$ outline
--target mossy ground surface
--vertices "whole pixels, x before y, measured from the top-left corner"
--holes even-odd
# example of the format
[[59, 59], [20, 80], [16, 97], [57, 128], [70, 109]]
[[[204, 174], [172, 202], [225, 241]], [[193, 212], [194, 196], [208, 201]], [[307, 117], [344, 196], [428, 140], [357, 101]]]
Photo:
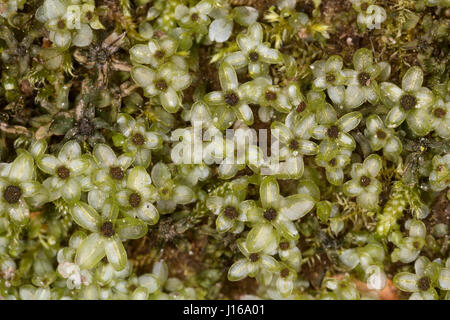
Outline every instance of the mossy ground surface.
[[[4, 90], [0, 92], [0, 149], [2, 162], [10, 162], [16, 158], [15, 151], [22, 141], [38, 135], [48, 138], [49, 150], [58, 149], [66, 139], [67, 129], [80, 126], [75, 99], [84, 89], [87, 96], [92, 88], [110, 91], [113, 103], [104, 109], [95, 110], [93, 115], [109, 123], [124, 105], [128, 94], [124, 88], [131, 87], [131, 91], [143, 94], [143, 89], [138, 87], [120, 71], [111, 69], [113, 58], [129, 67], [128, 51], [136, 39], [138, 24], [144, 20], [152, 1], [142, 5], [120, 0], [101, 0], [95, 2], [97, 7], [105, 9], [99, 16], [104, 29], [96, 32], [97, 36], [92, 45], [79, 51], [87, 59], [83, 62], [69, 57], [75, 50], [65, 53], [70, 61], [62, 71], [49, 73], [36, 67], [41, 63], [39, 55], [23, 57], [30, 60], [25, 73], [19, 73], [18, 90], [11, 96]], [[345, 63], [351, 64], [354, 53], [361, 48], [370, 48], [376, 61], [388, 61], [392, 68], [389, 81], [399, 84], [407, 69], [418, 65], [424, 72], [424, 86], [429, 87], [448, 81], [449, 54], [448, 49], [448, 35], [450, 8], [426, 7], [418, 11], [413, 0], [396, 0], [376, 1], [388, 12], [388, 18], [380, 29], [362, 31], [356, 23], [357, 13], [349, 1], [321, 0], [299, 0], [294, 9], [306, 13], [316, 28], [302, 30], [294, 34], [289, 34], [279, 47], [281, 53], [295, 58], [298, 69], [292, 78], [274, 67], [270, 71], [275, 83], [285, 85], [297, 80], [304, 91], [310, 90], [312, 77], [310, 66], [314, 61], [336, 55], [342, 56]], [[216, 233], [215, 217], [200, 202], [186, 205], [178, 205], [175, 214], [161, 216], [158, 224], [149, 228], [149, 233], [142, 238], [124, 243], [128, 258], [138, 275], [151, 272], [155, 262], [163, 259], [167, 264], [170, 276], [178, 278], [188, 286], [202, 289], [204, 299], [235, 299], [245, 295], [258, 294], [258, 284], [253, 277], [234, 283], [227, 279], [227, 272], [239, 253], [236, 243], [238, 235]], [[322, 281], [327, 276], [341, 275], [346, 272], [339, 264], [338, 251], [347, 246], [345, 235], [351, 232], [364, 231], [375, 232], [377, 218], [358, 206], [354, 198], [347, 198], [325, 183], [321, 185], [322, 199], [342, 206], [342, 219], [346, 221], [344, 229], [337, 235], [331, 231], [329, 225], [320, 222], [315, 214], [302, 218], [301, 234], [297, 245], [303, 254], [304, 261], [298, 277], [310, 283], [309, 293], [317, 293], [323, 289]], [[227, 43], [193, 47], [191, 59], [199, 58], [192, 69], [193, 81], [189, 88], [183, 90], [183, 102], [190, 104], [194, 101], [195, 89], [202, 87], [207, 91], [220, 90], [217, 64], [211, 63], [211, 58], [225, 49], [244, 28], [237, 25]], [[421, 199], [429, 204], [432, 212], [423, 220], [429, 234], [437, 224], [450, 225], [450, 205], [447, 188], [431, 199]], [[263, 19], [270, 10], [277, 12], [275, 0], [229, 0], [232, 6], [250, 6], [256, 8], [267, 34], [274, 36], [267, 39], [273, 44], [284, 27]], [[401, 178], [392, 162], [385, 160], [380, 180], [383, 186], [379, 202], [380, 208], [384, 207], [391, 195], [393, 182]], [[68, 97], [71, 108], [63, 112], [53, 113], [50, 118], [43, 102], [54, 103], [56, 86], [67, 82], [70, 86]], [[426, 245], [420, 254], [432, 260], [438, 258], [445, 260], [449, 253], [448, 235], [435, 240], [434, 245]], [[15, 28], [3, 21], [1, 27], [6, 35], [6, 28], [19, 43], [12, 55], [15, 64], [29, 49], [21, 44], [30, 31], [26, 28]], [[117, 52], [110, 54], [100, 47], [102, 42], [114, 31], [128, 34]], [[44, 235], [47, 228], [46, 217], [52, 215], [56, 206], [49, 204], [31, 215], [31, 220], [37, 221]], [[25, 25], [39, 5], [39, 1], [27, 1], [16, 25]], [[278, 180], [282, 196], [296, 191], [298, 180]], [[391, 280], [395, 274], [405, 269], [405, 264], [387, 262], [385, 268], [387, 277]], [[203, 185], [203, 190], [212, 190], [220, 185], [217, 169], [213, 168], [212, 176]], [[130, 111], [137, 116], [154, 117], [152, 105], [146, 104]], [[256, 117], [251, 129], [270, 129], [271, 123], [261, 121], [257, 115], [258, 105], [250, 105]], [[33, 40], [33, 44], [43, 49], [52, 46], [48, 38], [39, 36]], [[305, 158], [305, 168], [309, 164], [317, 168], [319, 180], [325, 181], [325, 169], [316, 167], [312, 158]], [[259, 199], [259, 189], [249, 184], [247, 199]], [[169, 158], [168, 154], [154, 154], [151, 165]], [[406, 208], [405, 213], [398, 223], [400, 231], [404, 231], [404, 222], [411, 217]], [[84, 134], [80, 135], [84, 151], [93, 149]], [[364, 116], [372, 112], [376, 106], [366, 104], [360, 109]], [[107, 139], [112, 138], [108, 128], [99, 128], [98, 132]], [[8, 65], [4, 61], [0, 67], [5, 82]], [[2, 51], [6, 50], [8, 36], [3, 36], [0, 42]], [[174, 117], [176, 126], [185, 123], [178, 112]], [[358, 145], [354, 152], [360, 158], [364, 158], [364, 151]], [[240, 83], [250, 80], [248, 74], [239, 74]], [[392, 243], [385, 243], [387, 253], [395, 248]], [[394, 298], [404, 298], [403, 293], [396, 291]], [[105, 72], [103, 82], [99, 84], [100, 72]], [[430, 134], [423, 138], [433, 142], [434, 137]], [[244, 169], [236, 177], [248, 174]], [[363, 128], [356, 128], [355, 132], [363, 133]], [[426, 151], [415, 156], [426, 157]], [[61, 242], [61, 247], [67, 244], [66, 239]], [[69, 233], [77, 228], [72, 224]]]

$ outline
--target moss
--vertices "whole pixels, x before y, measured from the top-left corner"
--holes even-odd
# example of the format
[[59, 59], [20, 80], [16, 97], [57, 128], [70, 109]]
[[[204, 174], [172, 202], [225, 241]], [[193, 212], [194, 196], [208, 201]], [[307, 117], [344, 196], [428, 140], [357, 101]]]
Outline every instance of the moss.
[[[389, 14], [379, 27], [368, 30], [357, 17], [368, 8], [356, 8], [351, 1], [297, 0], [294, 8], [278, 8], [279, 0], [221, 0], [232, 32], [224, 42], [208, 40], [210, 29], [218, 20], [209, 12], [195, 12], [197, 1], [157, 1], [93, 0], [94, 10], [85, 16], [91, 22], [97, 18], [102, 27], [90, 25], [93, 36], [88, 46], [76, 47], [75, 31], [70, 29], [70, 44], [56, 49], [56, 40], [35, 16], [27, 22], [22, 17], [32, 16], [42, 3], [28, 0], [15, 18], [0, 16], [0, 47], [3, 65], [0, 90], [0, 155], [5, 169], [23, 154], [30, 156], [30, 184], [19, 184], [2, 169], [1, 176], [9, 182], [1, 191], [5, 210], [0, 213], [0, 237], [9, 243], [5, 255], [18, 263], [12, 281], [6, 286], [3, 263], [0, 259], [0, 299], [5, 294], [19, 295], [21, 284], [39, 284], [50, 291], [68, 281], [75, 298], [81, 298], [82, 283], [72, 284], [61, 262], [84, 265], [70, 257], [94, 234], [111, 240], [124, 233], [132, 238], [122, 243], [132, 268], [127, 278], [157, 276], [160, 260], [167, 266], [169, 280], [158, 279], [164, 285], [147, 297], [177, 297], [217, 299], [237, 299], [247, 294], [268, 298], [292, 298], [367, 297], [361, 283], [372, 275], [366, 267], [382, 271], [390, 285], [397, 274], [413, 271], [415, 258], [442, 261], [436, 270], [448, 270], [448, 227], [450, 218], [448, 192], [448, 138], [442, 127], [448, 114], [448, 9], [417, 4], [412, 0], [374, 1]], [[300, 154], [302, 162], [294, 165], [303, 178], [279, 175], [273, 179], [273, 188], [262, 189], [264, 177], [258, 164], [246, 162], [225, 173], [221, 165], [176, 164], [172, 161], [175, 145], [186, 151], [194, 116], [204, 121], [202, 131], [220, 128], [268, 130], [268, 157], [274, 152], [272, 129], [282, 123], [292, 134], [283, 145], [288, 158]], [[246, 34], [254, 11], [239, 12], [241, 5], [257, 9], [264, 48], [274, 50], [272, 58], [256, 48], [244, 51], [241, 35]], [[80, 163], [68, 162], [53, 168], [42, 165], [42, 156], [56, 156], [64, 144], [72, 139], [80, 142]], [[350, 180], [370, 154], [381, 158], [379, 175], [360, 174], [355, 179], [356, 186], [371, 191], [355, 193]], [[274, 248], [268, 255], [263, 249], [246, 254], [245, 248], [254, 248], [255, 229], [267, 232]], [[110, 146], [116, 162], [104, 172], [95, 149], [100, 142]], [[240, 260], [255, 263], [257, 271], [238, 281], [229, 273]], [[170, 37], [177, 49], [157, 48], [152, 54], [165, 69], [147, 62], [150, 38], [161, 44]], [[448, 291], [422, 275], [416, 283], [421, 291], [436, 290], [436, 297], [444, 298]], [[98, 275], [108, 268], [122, 268], [126, 264], [109, 263], [107, 258], [84, 270]], [[233, 53], [245, 51], [244, 60], [228, 64], [235, 74], [223, 74], [222, 61]], [[311, 202], [316, 206], [298, 219], [298, 211], [286, 213], [289, 205]], [[403, 88], [402, 80], [412, 73], [424, 78], [416, 90]], [[124, 297], [116, 289], [102, 283], [103, 290], [115, 292], [114, 298], [130, 298], [140, 287], [133, 281]], [[294, 273], [298, 279], [292, 292], [281, 292], [276, 279], [291, 281]], [[386, 121], [396, 105], [408, 116], [404, 122]], [[224, 105], [210, 98], [204, 109], [198, 108], [212, 91], [223, 91]], [[45, 277], [36, 276], [32, 263], [37, 259], [49, 266]], [[186, 4], [188, 21], [175, 15], [175, 7]], [[377, 96], [348, 104], [366, 89]], [[86, 160], [91, 168], [75, 179], [77, 166]], [[268, 267], [275, 280], [266, 284], [259, 272]], [[341, 117], [356, 110], [358, 123], [354, 126]], [[89, 219], [74, 215], [74, 208], [82, 202]], [[428, 93], [432, 100], [418, 119], [414, 119]], [[374, 250], [368, 250], [364, 264], [353, 254], [368, 246]], [[370, 70], [355, 66], [372, 54]], [[67, 30], [67, 21], [59, 16], [56, 25], [60, 32]], [[130, 177], [135, 167], [142, 167], [148, 176]], [[306, 131], [304, 120], [313, 113], [315, 123]], [[12, 208], [19, 204], [26, 209], [22, 218]], [[167, 165], [167, 171], [152, 172], [159, 162]], [[381, 125], [368, 131], [368, 123], [380, 119]], [[399, 98], [391, 85], [401, 86], [404, 91]], [[217, 210], [215, 201], [230, 201], [236, 199]], [[230, 89], [235, 76], [243, 87]], [[395, 293], [395, 298], [408, 299], [410, 293]], [[378, 247], [383, 247], [384, 261], [377, 256]], [[143, 55], [130, 53], [137, 47], [145, 51]], [[148, 68], [136, 72], [137, 61]], [[264, 202], [275, 194], [277, 204]], [[182, 129], [182, 140], [171, 136]], [[376, 179], [380, 190], [370, 189]], [[263, 257], [268, 264], [262, 267], [258, 263]], [[402, 291], [401, 280], [393, 283]], [[228, 222], [234, 226], [222, 233]], [[277, 268], [269, 268], [272, 257]], [[271, 80], [264, 84], [259, 75]], [[250, 87], [249, 97], [242, 92]], [[50, 177], [59, 178], [59, 186]]]

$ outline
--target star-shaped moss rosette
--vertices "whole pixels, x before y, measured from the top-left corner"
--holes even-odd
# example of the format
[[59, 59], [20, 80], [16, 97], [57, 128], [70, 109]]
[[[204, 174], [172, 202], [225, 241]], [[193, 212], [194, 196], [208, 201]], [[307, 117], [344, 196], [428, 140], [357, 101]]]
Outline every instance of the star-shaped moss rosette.
[[383, 247], [380, 243], [374, 242], [373, 243], [369, 243], [364, 246], [360, 247], [345, 249], [340, 253], [339, 258], [344, 265], [349, 269], [353, 269], [359, 266], [364, 270], [373, 265], [378, 265], [382, 263], [385, 257], [385, 253]]
[[243, 192], [226, 194], [224, 197], [216, 196], [209, 196], [206, 201], [207, 208], [217, 215], [216, 222], [216, 228], [218, 232], [224, 232], [241, 233], [244, 229], [247, 218], [246, 215], [247, 210], [255, 206], [254, 202], [251, 200], [244, 200], [246, 196], [245, 189]]
[[[207, 129], [203, 128], [203, 122], [194, 122], [194, 126], [176, 129], [171, 132], [170, 140], [174, 141], [170, 155], [173, 162], [178, 165], [187, 164], [202, 164], [205, 157], [203, 151], [207, 144], [206, 140], [208, 140], [209, 133], [215, 135], [217, 134], [219, 139], [222, 139], [222, 133], [214, 127]], [[200, 147], [202, 152], [199, 151]]]
[[435, 155], [432, 160], [432, 169], [429, 178], [431, 188], [436, 191], [442, 191], [450, 186], [450, 153], [445, 153], [447, 154], [441, 156]]
[[275, 272], [272, 281], [275, 285], [275, 287], [280, 295], [285, 298], [289, 297], [293, 292], [296, 279], [297, 281], [297, 272], [289, 266], [283, 263], [280, 263], [279, 270]]
[[34, 207], [38, 207], [48, 201], [48, 192], [36, 179], [35, 165], [32, 155], [24, 150], [18, 150], [18, 155], [12, 163], [0, 163], [0, 216], [7, 217], [16, 225], [23, 226], [29, 221], [30, 215], [30, 210]]
[[[322, 140], [319, 148], [326, 150], [338, 148], [350, 150], [354, 150], [356, 146], [356, 142], [352, 136], [349, 132], [354, 129], [358, 126], [362, 118], [362, 114], [358, 111], [354, 111], [344, 115], [333, 123], [325, 124], [321, 124], [314, 126], [311, 130], [311, 136], [315, 139]], [[323, 148], [324, 144], [330, 145], [330, 147]]]
[[118, 115], [117, 122], [121, 134], [115, 134], [113, 138], [115, 145], [123, 148], [124, 152], [129, 153], [134, 155], [133, 164], [138, 166], [142, 166], [146, 168], [150, 165], [151, 159], [151, 150], [153, 150], [161, 147], [162, 143], [162, 138], [160, 134], [154, 131], [147, 130], [147, 122], [143, 117], [136, 120], [127, 114], [122, 113]]
[[[316, 155], [319, 151], [319, 146], [315, 143], [309, 140], [311, 137], [310, 132], [315, 124], [315, 118], [314, 114], [306, 114], [303, 118], [298, 120], [294, 127], [289, 127], [286, 125], [276, 121], [272, 122], [271, 127], [271, 134], [278, 139], [279, 145], [277, 146], [279, 151], [279, 159], [285, 162], [280, 164], [280, 168], [276, 173], [278, 177], [294, 179], [302, 176], [304, 169], [303, 155]], [[275, 153], [274, 143], [272, 140], [272, 152]]]
[[84, 202], [80, 201], [74, 203], [71, 207], [70, 212], [72, 217], [77, 224], [83, 228], [91, 232], [79, 245], [76, 252], [75, 262], [82, 268], [86, 269], [90, 269], [96, 266], [105, 255], [116, 270], [123, 270], [127, 264], [127, 255], [124, 247], [122, 241], [130, 239], [138, 239], [144, 236], [147, 232], [147, 227], [145, 223], [137, 219], [129, 217], [119, 218], [119, 207], [112, 201], [106, 201], [103, 205], [102, 210], [100, 215], [92, 206]]
[[400, 272], [395, 275], [393, 279], [394, 284], [401, 290], [407, 292], [411, 292], [410, 300], [434, 300], [438, 299], [438, 294], [435, 288], [448, 291], [450, 288], [450, 269], [448, 265], [448, 258], [447, 261], [447, 266], [443, 267], [440, 263], [433, 261], [431, 262], [427, 257], [421, 256], [416, 261], [414, 265], [415, 273], [407, 272]]
[[208, 35], [210, 41], [214, 41], [220, 43], [226, 42], [230, 38], [232, 34], [235, 22], [244, 27], [248, 27], [257, 20], [258, 16], [258, 11], [254, 8], [249, 6], [245, 6], [235, 7], [231, 9], [228, 3], [221, 6], [217, 6], [210, 12], [209, 16], [214, 19], [209, 26], [209, 30]]
[[387, 82], [380, 83], [381, 97], [384, 104], [391, 109], [386, 116], [385, 123], [388, 128], [395, 128], [399, 126], [406, 120], [409, 127], [416, 135], [423, 136], [427, 134], [431, 129], [431, 121], [429, 111], [429, 107], [434, 103], [434, 96], [431, 90], [422, 86], [423, 82], [423, 71], [418, 67], [411, 67], [404, 75], [402, 79], [402, 86], [400, 89], [397, 85]]
[[255, 78], [266, 75], [269, 71], [268, 64], [278, 64], [283, 62], [283, 58], [281, 53], [278, 50], [270, 48], [269, 44], [263, 42], [263, 34], [264, 36], [263, 27], [258, 23], [254, 23], [249, 26], [245, 34], [239, 34], [237, 38], [237, 43], [240, 49], [240, 51], [233, 52], [225, 57], [224, 61], [228, 63], [238, 70], [247, 66], [250, 77]]
[[383, 262], [385, 258], [385, 255], [383, 247], [380, 243], [375, 242], [371, 242], [362, 247], [346, 249], [341, 252], [338, 259], [350, 270], [356, 270], [364, 275], [364, 279], [367, 284], [367, 287], [372, 290], [381, 290], [386, 287], [387, 281], [387, 276], [384, 271]]
[[346, 88], [344, 94], [344, 104], [346, 108], [353, 109], [359, 107], [366, 101], [375, 104], [379, 99], [379, 87], [377, 81], [377, 79], [382, 70], [380, 66], [373, 61], [373, 55], [371, 51], [365, 48], [362, 48], [357, 50], [353, 56], [353, 62], [354, 70], [345, 70], [346, 80]]
[[315, 160], [316, 164], [321, 167], [325, 167], [327, 181], [333, 185], [337, 186], [342, 185], [344, 178], [344, 170], [351, 161], [351, 156], [352, 152], [347, 149], [339, 149], [334, 147], [328, 143], [324, 143], [319, 146], [320, 149], [318, 154], [316, 155]]
[[277, 238], [284, 237], [285, 239], [294, 240], [298, 239], [299, 233], [294, 223], [294, 221], [299, 219], [307, 214], [315, 206], [315, 201], [311, 196], [304, 194], [296, 194], [286, 197], [281, 196], [278, 183], [274, 177], [265, 177], [262, 181], [260, 187], [260, 195], [261, 207], [256, 206], [253, 208], [247, 208], [247, 218], [252, 227], [246, 238], [246, 245], [249, 252], [256, 253], [269, 247], [277, 247]]
[[356, 163], [352, 165], [351, 174], [352, 179], [343, 185], [343, 190], [345, 194], [351, 197], [356, 197], [357, 203], [363, 208], [370, 210], [378, 208], [379, 195], [382, 190], [381, 182], [376, 178], [382, 168], [382, 160], [378, 155], [372, 154], [365, 159], [363, 163]]
[[375, 28], [380, 30], [381, 24], [387, 19], [387, 14], [384, 8], [375, 4], [377, 2], [374, 0], [351, 0], [352, 5], [354, 9], [358, 12], [357, 20], [358, 26], [364, 30], [368, 29], [370, 30]]
[[365, 134], [373, 151], [383, 150], [383, 156], [392, 161], [398, 161], [403, 148], [401, 140], [396, 136], [395, 130], [385, 127], [384, 123], [378, 115], [371, 115], [366, 118], [366, 128], [364, 131]]
[[189, 187], [183, 184], [176, 177], [173, 177], [168, 165], [159, 161], [158, 163], [154, 165], [151, 171], [151, 178], [159, 194], [159, 198], [157, 201], [157, 209], [162, 214], [173, 212], [178, 204], [183, 205], [193, 202], [196, 198], [194, 191]]
[[[289, 98], [284, 89], [277, 85], [273, 85], [270, 81], [263, 77], [259, 83], [261, 87], [261, 92], [259, 96], [258, 103], [261, 108], [272, 108], [279, 112], [286, 113], [290, 111], [292, 107], [290, 103]], [[262, 82], [262, 79], [267, 80]]]
[[425, 224], [421, 221], [416, 219], [410, 219], [405, 222], [404, 226], [409, 236], [404, 236], [401, 232], [397, 231], [392, 232], [387, 239], [397, 247], [391, 252], [391, 260], [394, 262], [410, 263], [417, 259], [426, 243], [426, 237], [427, 233]]
[[161, 105], [167, 112], [176, 113], [181, 106], [181, 91], [189, 87], [191, 83], [192, 78], [187, 69], [183, 68], [171, 62], [167, 62], [155, 70], [142, 65], [137, 65], [132, 68], [131, 75], [136, 83], [143, 88], [144, 94], [150, 97], [157, 97]]
[[93, 171], [91, 178], [93, 183], [96, 187], [104, 192], [112, 194], [118, 189], [125, 185], [126, 177], [126, 171], [131, 165], [134, 159], [133, 154], [127, 153], [122, 154], [118, 157], [111, 147], [105, 144], [97, 144], [94, 148], [92, 153], [97, 164], [98, 168]]
[[121, 208], [121, 210], [125, 215], [140, 219], [141, 220], [150, 225], [156, 224], [159, 218], [159, 214], [156, 208], [153, 204], [159, 197], [156, 188], [151, 183], [151, 178], [145, 168], [140, 166], [138, 166], [129, 170], [126, 183], [126, 188], [118, 192], [115, 197]]
[[259, 172], [260, 169], [265, 163], [262, 149], [256, 144], [256, 137], [249, 127], [244, 125], [236, 130], [231, 137], [223, 137], [220, 133], [210, 140], [212, 142], [207, 143], [204, 150], [204, 161], [209, 164], [218, 163], [218, 174], [221, 179], [232, 179], [240, 170], [244, 170], [247, 166], [252, 172]]
[[208, 27], [211, 21], [208, 15], [214, 7], [214, 2], [209, 0], [202, 0], [192, 7], [188, 7], [182, 4], [177, 5], [174, 13], [179, 25], [201, 35], [204, 35], [208, 33]]
[[240, 86], [238, 80], [236, 72], [232, 66], [226, 62], [222, 62], [219, 67], [219, 78], [222, 91], [215, 91], [207, 93], [204, 97], [206, 103], [212, 106], [227, 106], [233, 109], [237, 118], [245, 123], [245, 124], [250, 125], [253, 123], [254, 119], [253, 113], [248, 104], [249, 103], [247, 97], [245, 90], [243, 90], [243, 85]]
[[237, 260], [230, 268], [228, 272], [228, 280], [233, 281], [238, 281], [248, 277], [255, 277], [262, 283], [269, 283], [272, 278], [272, 273], [280, 269], [279, 262], [268, 252], [263, 250], [263, 251], [256, 253], [249, 252], [245, 239], [241, 238], [236, 241], [239, 251], [244, 255], [244, 258]]
[[444, 98], [438, 97], [435, 102], [431, 107], [430, 113], [431, 119], [431, 128], [435, 131], [437, 135], [444, 139], [450, 139], [450, 101], [445, 101]]
[[325, 60], [321, 60], [314, 62], [311, 66], [312, 72], [314, 77], [313, 86], [313, 90], [321, 91], [326, 90], [329, 97], [334, 104], [339, 105], [343, 103], [344, 94], [345, 86], [344, 88], [345, 80], [345, 74], [343, 70], [343, 60], [341, 56], [334, 55]]
[[36, 19], [44, 24], [49, 33], [49, 39], [58, 47], [64, 50], [69, 48], [70, 44], [80, 47], [88, 46], [92, 41], [93, 37], [93, 33], [92, 29], [100, 29], [104, 28], [95, 12], [95, 1], [84, 1], [83, 5], [78, 2], [73, 1], [45, 0], [41, 7], [36, 10]]
[[133, 63], [145, 65], [149, 65], [153, 68], [157, 69], [163, 64], [170, 61], [171, 62], [183, 68], [181, 69], [186, 69], [186, 63], [182, 57], [175, 55], [177, 51], [178, 47], [178, 42], [173, 38], [166, 35], [158, 39], [150, 39], [147, 44], [138, 44], [133, 46], [130, 50], [130, 58]]
[[313, 114], [314, 116], [315, 123], [321, 125], [334, 124], [337, 120], [337, 113], [333, 106], [326, 101], [326, 94], [321, 91], [315, 91], [311, 90], [307, 92], [305, 98], [302, 94], [298, 84], [292, 84], [286, 87], [286, 88], [292, 107], [285, 120], [286, 125], [293, 127], [298, 126], [298, 122], [304, 119], [309, 119], [306, 114]]
[[82, 183], [81, 181], [89, 166], [89, 162], [82, 154], [81, 148], [78, 142], [72, 140], [65, 143], [59, 152], [57, 156], [49, 154], [44, 154], [36, 159], [36, 163], [39, 169], [50, 176], [42, 183], [49, 191], [49, 200], [53, 201], [61, 197], [68, 203], [71, 203], [79, 200], [82, 192]]

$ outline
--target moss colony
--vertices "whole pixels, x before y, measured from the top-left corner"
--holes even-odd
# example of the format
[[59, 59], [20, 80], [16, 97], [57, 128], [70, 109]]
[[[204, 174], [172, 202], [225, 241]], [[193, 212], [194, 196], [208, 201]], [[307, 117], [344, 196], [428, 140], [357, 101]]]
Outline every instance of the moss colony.
[[448, 51], [450, 0], [200, 0], [0, 0], [0, 51], [1, 55], [0, 122], [0, 299], [450, 299], [449, 227], [450, 223], [450, 91]]

